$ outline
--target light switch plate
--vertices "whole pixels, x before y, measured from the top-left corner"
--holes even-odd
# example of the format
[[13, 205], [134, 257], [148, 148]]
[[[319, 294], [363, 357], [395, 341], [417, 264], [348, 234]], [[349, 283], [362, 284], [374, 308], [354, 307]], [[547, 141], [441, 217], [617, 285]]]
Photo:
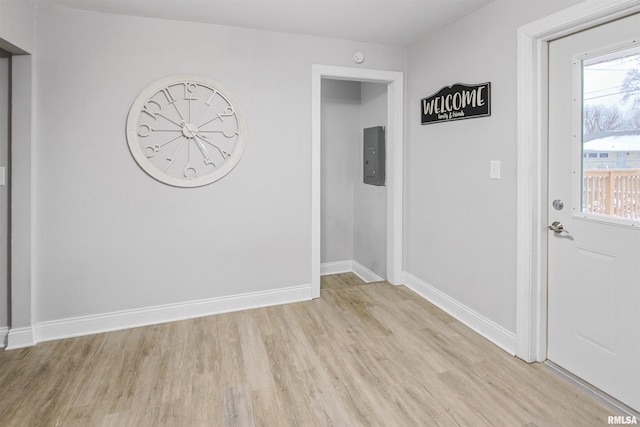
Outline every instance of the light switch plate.
[[501, 170], [500, 172], [501, 166], [501, 162], [498, 160], [491, 160], [490, 163], [490, 178], [493, 179], [497, 179], [497, 180], [501, 179]]

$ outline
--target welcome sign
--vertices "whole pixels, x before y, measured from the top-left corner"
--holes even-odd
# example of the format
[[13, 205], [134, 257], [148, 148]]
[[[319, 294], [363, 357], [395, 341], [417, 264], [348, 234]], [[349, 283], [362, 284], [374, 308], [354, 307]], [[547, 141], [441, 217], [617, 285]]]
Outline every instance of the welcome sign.
[[486, 116], [490, 116], [491, 112], [490, 103], [491, 105], [490, 82], [474, 85], [455, 84], [452, 86], [445, 87], [435, 94], [421, 100], [421, 124], [429, 124], [439, 122], [472, 118]]

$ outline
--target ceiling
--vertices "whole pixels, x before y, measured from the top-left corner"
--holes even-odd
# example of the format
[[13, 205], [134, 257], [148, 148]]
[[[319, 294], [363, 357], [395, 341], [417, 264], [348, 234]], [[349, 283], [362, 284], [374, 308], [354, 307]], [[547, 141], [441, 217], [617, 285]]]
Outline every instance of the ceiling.
[[207, 23], [352, 40], [407, 46], [421, 39], [430, 33], [482, 7], [492, 0], [36, 0], [37, 5], [51, 5], [91, 11]]

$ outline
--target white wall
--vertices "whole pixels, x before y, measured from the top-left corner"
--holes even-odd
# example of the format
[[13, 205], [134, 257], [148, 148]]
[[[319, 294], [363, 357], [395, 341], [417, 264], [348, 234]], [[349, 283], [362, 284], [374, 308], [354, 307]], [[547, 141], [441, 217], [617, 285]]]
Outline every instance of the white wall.
[[[408, 49], [408, 141], [405, 154], [405, 270], [425, 283], [510, 332], [515, 333], [516, 279], [515, 237], [516, 225], [516, 28], [576, 3], [572, 1], [515, 2], [498, 0], [442, 29]], [[443, 87], [456, 83], [479, 83], [489, 81], [492, 85], [492, 116], [488, 117], [421, 126], [419, 120], [420, 99], [433, 94]], [[489, 180], [489, 160], [500, 160], [502, 164], [502, 180]]]
[[[44, 321], [311, 284], [310, 258], [311, 220], [311, 67], [313, 63], [353, 66], [352, 53], [358, 49], [367, 53], [367, 68], [404, 70], [406, 56], [403, 48], [218, 26], [83, 12], [43, 7], [38, 9], [37, 58], [36, 229], [34, 239], [36, 250], [36, 321]], [[184, 72], [204, 74], [220, 82], [233, 92], [247, 117], [248, 139], [244, 157], [231, 173], [213, 185], [192, 189], [178, 189], [158, 183], [143, 172], [129, 154], [124, 135], [125, 118], [133, 100], [147, 84], [165, 75]]]
[[324, 79], [322, 83], [321, 90], [322, 123], [321, 136], [321, 263], [354, 260], [354, 178], [358, 165], [358, 149], [362, 135], [361, 118], [360, 82]]
[[[363, 183], [363, 164], [362, 135], [361, 133], [358, 154], [354, 191], [354, 260], [382, 278], [386, 278], [387, 248], [387, 190], [386, 186], [376, 186]], [[362, 121], [361, 129], [378, 126], [386, 127], [387, 121], [387, 88], [386, 84], [370, 83], [361, 83]]]

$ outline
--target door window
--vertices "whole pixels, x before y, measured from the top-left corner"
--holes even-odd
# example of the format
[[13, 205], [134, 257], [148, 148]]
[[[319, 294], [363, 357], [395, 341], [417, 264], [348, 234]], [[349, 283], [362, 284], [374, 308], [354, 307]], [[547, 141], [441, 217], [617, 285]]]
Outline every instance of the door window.
[[582, 182], [581, 213], [603, 215], [640, 221], [640, 45], [623, 49], [591, 56], [575, 62], [580, 68], [582, 87]]

